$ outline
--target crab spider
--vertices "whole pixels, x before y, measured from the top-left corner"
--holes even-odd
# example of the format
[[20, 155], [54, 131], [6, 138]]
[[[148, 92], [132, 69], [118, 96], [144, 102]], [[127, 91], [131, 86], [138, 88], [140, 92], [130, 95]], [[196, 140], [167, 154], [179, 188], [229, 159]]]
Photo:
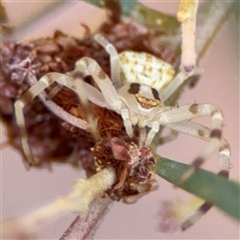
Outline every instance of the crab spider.
[[[178, 184], [180, 184], [184, 181], [199, 167], [209, 158], [212, 153], [218, 149], [219, 153], [219, 174], [228, 178], [230, 149], [228, 142], [221, 135], [221, 131], [223, 119], [221, 110], [217, 107], [211, 104], [193, 104], [182, 106], [175, 108], [164, 106], [164, 101], [168, 98], [165, 96], [171, 96], [174, 92], [172, 87], [174, 82], [178, 86], [185, 80], [185, 73], [179, 72], [174, 79], [175, 72], [171, 66], [163, 61], [147, 53], [138, 53], [129, 51], [118, 54], [114, 46], [110, 43], [101, 35], [98, 34], [94, 36], [95, 40], [103, 46], [110, 55], [111, 69], [111, 80], [103, 71], [96, 61], [88, 57], [84, 57], [76, 62], [75, 70], [66, 74], [54, 73], [49, 73], [45, 75], [38, 81], [30, 74], [30, 81], [33, 86], [15, 102], [16, 115], [17, 123], [21, 130], [23, 150], [30, 164], [34, 164], [36, 160], [33, 157], [29, 146], [23, 113], [24, 106], [31, 101], [34, 97], [39, 96], [45, 105], [58, 116], [64, 120], [84, 130], [91, 130], [90, 126], [86, 121], [77, 118], [69, 114], [59, 107], [52, 101], [48, 99], [44, 90], [54, 82], [67, 87], [77, 93], [80, 99], [84, 97], [93, 103], [101, 107], [109, 109], [121, 114], [127, 134], [131, 137], [133, 136], [132, 126], [136, 125], [140, 128], [145, 128], [146, 126], [150, 128], [145, 141], [145, 145], [149, 146], [161, 126], [167, 127], [175, 131], [180, 132], [205, 140], [209, 142], [207, 147], [192, 163], [192, 167], [183, 175]], [[192, 216], [183, 223], [182, 228], [185, 229], [192, 225], [210, 208], [212, 204], [204, 203]], [[208, 114], [211, 118], [212, 129], [211, 130], [190, 120]], [[88, 76], [92, 76], [101, 91], [83, 81], [79, 76]]]
[[[66, 74], [54, 73], [49, 73], [44, 76], [37, 82], [22, 96], [15, 102], [16, 116], [17, 122], [21, 129], [23, 149], [30, 163], [34, 163], [28, 143], [23, 114], [23, 107], [34, 98], [39, 95], [42, 100], [48, 108], [64, 120], [72, 123], [76, 126], [85, 130], [89, 130], [89, 126], [86, 121], [78, 119], [71, 115], [59, 110], [57, 106], [53, 107], [54, 103], [50, 100], [45, 100], [43, 90], [50, 86], [54, 81], [71, 89], [77, 93], [81, 100], [83, 93], [88, 100], [101, 107], [105, 107], [121, 114], [127, 134], [131, 137], [133, 136], [133, 130], [132, 126], [136, 125], [140, 128], [150, 127], [145, 142], [145, 146], [150, 146], [151, 142], [161, 126], [168, 127], [181, 132], [184, 128], [183, 121], [188, 121], [196, 117], [207, 115], [211, 117], [212, 130], [209, 136], [209, 146], [193, 161], [192, 168], [183, 177], [181, 181], [185, 180], [199, 166], [216, 150], [220, 148], [222, 139], [221, 132], [223, 118], [221, 110], [217, 107], [211, 104], [192, 104], [175, 108], [163, 106], [167, 96], [171, 96], [174, 93], [171, 87], [175, 81], [177, 85], [184, 81], [184, 73], [179, 72], [174, 79], [175, 72], [171, 65], [147, 53], [126, 51], [118, 54], [114, 46], [110, 43], [101, 35], [97, 33], [94, 37], [97, 42], [103, 46], [110, 55], [111, 69], [111, 77], [113, 81], [107, 76], [96, 61], [88, 57], [84, 57], [77, 61], [74, 70]], [[86, 76], [91, 75], [97, 84], [101, 91], [79, 79], [79, 75]], [[227, 160], [230, 154], [229, 148], [226, 144], [224, 150]]]
[[[76, 74], [80, 72], [86, 75], [91, 75], [98, 85], [107, 103], [111, 109], [122, 115], [127, 134], [131, 137], [133, 133], [132, 128], [133, 125], [138, 125], [139, 128], [149, 127], [150, 129], [145, 142], [146, 147], [150, 145], [155, 135], [159, 130], [160, 126], [165, 126], [171, 128], [171, 124], [178, 125], [178, 131], [181, 131], [182, 122], [191, 120], [196, 117], [207, 115], [211, 116], [212, 131], [209, 136], [210, 141], [208, 146], [194, 161], [191, 168], [183, 177], [181, 181], [185, 180], [191, 174], [194, 169], [198, 167], [216, 150], [220, 147], [222, 138], [221, 133], [223, 118], [221, 110], [217, 107], [211, 104], [194, 104], [172, 108], [164, 106], [164, 99], [161, 95], [162, 92], [170, 96], [174, 93], [167, 87], [177, 79], [181, 79], [178, 83], [183, 81], [184, 75], [181, 71], [174, 79], [174, 70], [170, 65], [146, 53], [137, 53], [129, 51], [122, 53], [118, 55], [112, 44], [108, 43], [101, 35], [97, 34], [95, 38], [106, 50], [110, 55], [111, 62], [116, 68], [121, 69], [115, 72], [115, 77], [114, 82], [118, 88], [114, 86], [112, 82], [99, 66], [95, 60], [85, 57], [77, 61], [75, 70], [71, 73]], [[226, 160], [230, 155], [228, 145], [225, 145], [224, 154]], [[89, 91], [86, 96], [93, 95]], [[228, 171], [228, 167], [224, 166], [225, 170]], [[116, 72], [121, 72], [117, 77]], [[122, 84], [121, 80], [126, 81]], [[98, 102], [93, 102], [98, 105]]]
[[[59, 107], [52, 101], [48, 99], [44, 90], [54, 82], [67, 87], [77, 93], [80, 99], [86, 98], [91, 102], [101, 107], [109, 109], [121, 114], [128, 137], [133, 137], [133, 126], [136, 125], [141, 129], [150, 128], [144, 143], [146, 146], [150, 146], [153, 139], [161, 126], [167, 127], [175, 131], [190, 135], [205, 140], [209, 142], [207, 147], [199, 156], [195, 158], [190, 169], [183, 175], [178, 184], [180, 184], [188, 178], [196, 168], [200, 167], [210, 156], [214, 151], [219, 150], [219, 174], [228, 178], [230, 149], [228, 142], [221, 135], [223, 117], [220, 109], [212, 104], [194, 104], [172, 108], [163, 105], [164, 103], [187, 78], [192, 74], [196, 73], [195, 66], [195, 56], [191, 57], [192, 61], [184, 63], [182, 58], [181, 70], [176, 76], [173, 68], [168, 64], [147, 53], [139, 53], [128, 51], [123, 52], [119, 54], [112, 44], [107, 41], [102, 35], [98, 34], [94, 36], [96, 41], [106, 49], [110, 56], [111, 77], [109, 78], [103, 71], [95, 60], [87, 57], [77, 60], [75, 69], [71, 72], [65, 74], [55, 73], [49, 73], [44, 76], [38, 81], [30, 74], [30, 81], [33, 86], [15, 102], [15, 106], [17, 123], [21, 130], [22, 142], [23, 150], [30, 164], [34, 164], [35, 160], [33, 157], [29, 146], [23, 113], [24, 106], [31, 101], [34, 97], [39, 96], [43, 102], [51, 111], [64, 120], [78, 127], [87, 131], [91, 129], [89, 123], [81, 119], [79, 119], [69, 114]], [[207, 203], [203, 203], [195, 213], [181, 225], [184, 230], [193, 224], [206, 212], [210, 209], [211, 204]], [[196, 117], [204, 116], [205, 115], [210, 115], [212, 128], [209, 129], [190, 120]], [[79, 76], [86, 76], [91, 75], [99, 87], [100, 91], [83, 81]], [[185, 41], [183, 49], [188, 47], [189, 43]], [[192, 29], [192, 40], [194, 40], [194, 29]], [[182, 19], [183, 24], [187, 25], [186, 19]]]

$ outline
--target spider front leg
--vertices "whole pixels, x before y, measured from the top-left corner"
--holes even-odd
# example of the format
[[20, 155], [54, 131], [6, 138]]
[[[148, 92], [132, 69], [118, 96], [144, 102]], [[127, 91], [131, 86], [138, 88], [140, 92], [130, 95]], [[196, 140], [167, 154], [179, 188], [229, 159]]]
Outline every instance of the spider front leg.
[[[84, 57], [77, 61], [75, 65], [75, 69], [72, 73], [72, 74], [78, 76], [81, 72], [84, 76], [91, 75], [99, 87], [103, 95], [103, 96], [110, 107], [110, 108], [121, 115], [123, 119], [125, 128], [126, 128], [127, 134], [131, 137], [133, 136], [133, 132], [131, 119], [130, 113], [127, 107], [120, 98], [119, 95], [112, 82], [107, 75], [101, 68], [97, 62], [93, 59], [86, 57]], [[98, 105], [99, 105], [98, 102], [93, 102]]]
[[28, 141], [28, 136], [26, 128], [24, 115], [23, 112], [24, 107], [29, 103], [38, 95], [42, 101], [48, 109], [64, 120], [80, 128], [85, 130], [89, 129], [88, 123], [81, 119], [77, 118], [70, 114], [66, 112], [52, 101], [48, 101], [46, 93], [43, 92], [45, 89], [55, 82], [65, 86], [73, 90], [72, 88], [73, 82], [73, 78], [69, 76], [63, 74], [57, 73], [50, 73], [45, 75], [22, 95], [14, 104], [15, 109], [16, 121], [20, 129], [21, 140], [23, 151], [29, 164], [32, 165], [36, 164], [38, 161], [33, 157]]
[[97, 62], [95, 60], [88, 57], [84, 57], [82, 58], [76, 62], [74, 71], [72, 71], [73, 77], [77, 76], [82, 73], [85, 76], [91, 75], [99, 87], [106, 101], [111, 108], [116, 111], [120, 111], [122, 103], [114, 86], [112, 82], [107, 75], [101, 68]]
[[160, 126], [159, 122], [155, 121], [153, 122], [148, 126], [151, 127], [150, 131], [148, 132], [147, 137], [145, 142], [145, 146], [148, 146], [146, 147], [150, 146], [150, 145], [152, 142], [157, 132], [159, 132]]
[[[173, 123], [166, 125], [168, 127], [173, 130], [193, 136], [202, 139], [206, 141], [211, 141], [211, 134], [212, 130], [195, 122], [189, 121], [183, 121], [180, 123]], [[229, 144], [224, 138], [220, 141], [219, 150], [218, 148], [219, 156], [219, 168], [218, 175], [228, 178], [229, 174], [229, 168], [230, 148]], [[194, 225], [213, 205], [207, 202], [204, 202], [188, 219], [184, 221], [181, 225], [182, 230], [185, 230]]]
[[192, 73], [196, 65], [196, 54], [195, 43], [196, 21], [196, 17], [198, 5], [198, 0], [193, 0], [189, 1], [181, 0], [178, 11], [177, 15], [178, 21], [182, 22], [181, 23], [182, 31], [182, 45], [181, 47], [182, 51], [181, 60], [181, 64], [180, 68], [187, 76]]
[[214, 152], [218, 149], [221, 143], [222, 139], [222, 127], [223, 117], [220, 109], [212, 104], [194, 104], [190, 105], [182, 106], [181, 107], [163, 112], [160, 116], [159, 121], [161, 125], [167, 126], [173, 123], [181, 125], [181, 121], [190, 120], [196, 117], [207, 115], [211, 116], [211, 121], [212, 129], [209, 138], [210, 140], [208, 145], [204, 151], [196, 158], [194, 160], [190, 168], [181, 178], [176, 184], [179, 185], [181, 184], [192, 175], [196, 168], [199, 168], [212, 154]]
[[196, 30], [196, 19], [198, 4], [198, 0], [187, 1], [181, 0], [178, 11], [177, 16], [178, 19], [181, 23], [182, 35], [181, 33], [182, 38], [181, 51], [182, 51], [181, 58], [180, 72], [179, 72], [168, 86], [163, 91], [161, 95], [163, 101], [165, 102], [181, 85], [183, 83], [187, 80], [190, 76], [199, 74], [202, 72], [200, 68], [196, 68], [196, 51], [195, 46], [196, 38], [195, 34]]
[[[183, 121], [179, 123], [175, 123], [167, 124], [166, 126], [171, 129], [180, 133], [188, 134], [189, 135], [207, 141], [211, 141], [211, 134], [212, 130], [195, 122], [191, 121]], [[226, 139], [222, 138], [220, 142], [218, 150], [219, 156], [219, 170], [218, 174], [224, 177], [228, 178], [229, 172], [229, 166], [230, 150], [230, 146]]]
[[96, 34], [94, 37], [94, 38], [101, 46], [105, 48], [105, 50], [109, 53], [110, 57], [110, 58], [111, 78], [114, 86], [115, 86], [116, 89], [119, 89], [122, 85], [122, 83], [120, 77], [120, 62], [118, 53], [116, 49], [112, 44], [108, 42], [106, 38], [105, 38], [100, 34]]

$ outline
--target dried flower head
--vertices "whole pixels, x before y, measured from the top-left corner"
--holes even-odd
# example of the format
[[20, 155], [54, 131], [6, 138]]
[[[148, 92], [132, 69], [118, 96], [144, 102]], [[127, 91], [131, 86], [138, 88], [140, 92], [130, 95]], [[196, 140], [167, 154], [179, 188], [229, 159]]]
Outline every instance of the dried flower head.
[[118, 200], [123, 199], [124, 202], [131, 203], [135, 202], [139, 197], [148, 192], [152, 190], [156, 189], [157, 183], [152, 179], [153, 175], [150, 169], [151, 166], [155, 164], [155, 160], [149, 148], [145, 147], [140, 147], [133, 142], [128, 142], [115, 137], [107, 140], [102, 141], [98, 144], [96, 144], [93, 150], [93, 153], [97, 170], [99, 170], [108, 166], [112, 166], [116, 169], [117, 181], [107, 193], [114, 199]]

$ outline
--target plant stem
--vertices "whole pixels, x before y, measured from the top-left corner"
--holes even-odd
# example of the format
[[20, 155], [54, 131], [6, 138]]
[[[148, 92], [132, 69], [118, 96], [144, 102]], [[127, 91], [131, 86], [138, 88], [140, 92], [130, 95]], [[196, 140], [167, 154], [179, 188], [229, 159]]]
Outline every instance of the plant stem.
[[109, 167], [102, 170], [97, 173], [90, 178], [86, 180], [79, 179], [73, 186], [73, 190], [68, 196], [62, 197], [47, 205], [34, 211], [29, 213], [24, 216], [11, 220], [3, 224], [2, 228], [3, 230], [3, 234], [10, 235], [8, 234], [22, 235], [18, 233], [25, 233], [32, 232], [44, 224], [46, 224], [51, 221], [51, 222], [59, 217], [64, 215], [70, 212], [78, 212], [81, 214], [87, 213], [90, 204], [95, 200], [102, 196], [107, 189], [114, 183], [116, 178], [115, 171], [113, 168]]

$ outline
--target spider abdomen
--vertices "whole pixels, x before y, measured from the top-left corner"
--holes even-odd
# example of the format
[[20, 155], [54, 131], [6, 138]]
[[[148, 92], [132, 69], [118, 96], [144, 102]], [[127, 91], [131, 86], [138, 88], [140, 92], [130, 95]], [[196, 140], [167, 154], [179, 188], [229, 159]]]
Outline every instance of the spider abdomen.
[[144, 52], [125, 51], [119, 54], [121, 68], [122, 79], [130, 83], [137, 83], [147, 85], [155, 89], [159, 92], [166, 88], [170, 82], [171, 82], [175, 75], [175, 70], [171, 65], [160, 59], [159, 59], [152, 55]]

